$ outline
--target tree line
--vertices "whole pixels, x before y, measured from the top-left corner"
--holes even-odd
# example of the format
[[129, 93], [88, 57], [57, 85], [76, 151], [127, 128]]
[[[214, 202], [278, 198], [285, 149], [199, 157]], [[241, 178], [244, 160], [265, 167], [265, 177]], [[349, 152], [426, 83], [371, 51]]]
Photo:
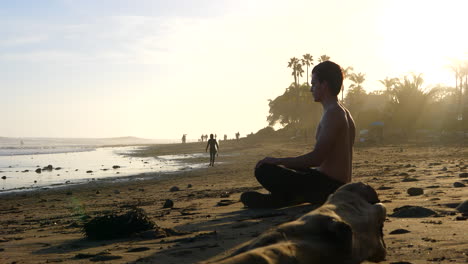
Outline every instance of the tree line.
[[[364, 89], [366, 76], [363, 72], [355, 72], [353, 67], [342, 68], [344, 78], [352, 83], [346, 88], [342, 86], [341, 97], [341, 103], [345, 105], [353, 115], [358, 129], [367, 129], [371, 123], [378, 121], [384, 123], [387, 134], [393, 134], [400, 137], [407, 137], [414, 136], [417, 131], [425, 131], [429, 133], [441, 133], [468, 130], [468, 60], [452, 65], [456, 83], [455, 87], [438, 85], [434, 86], [425, 86], [422, 74], [413, 74], [400, 77], [388, 77], [379, 81], [382, 85], [381, 89], [369, 93]], [[310, 69], [314, 64], [314, 57], [309, 54], [304, 54], [301, 59], [294, 57], [290, 59], [287, 65], [291, 70], [294, 82], [289, 85], [283, 94], [269, 101], [268, 129], [276, 125], [280, 125], [283, 131], [288, 131], [311, 138], [321, 117], [322, 110], [320, 105], [313, 102], [309, 81]], [[318, 63], [331, 59], [326, 55], [322, 55], [316, 59]], [[300, 82], [305, 72], [305, 82]]]

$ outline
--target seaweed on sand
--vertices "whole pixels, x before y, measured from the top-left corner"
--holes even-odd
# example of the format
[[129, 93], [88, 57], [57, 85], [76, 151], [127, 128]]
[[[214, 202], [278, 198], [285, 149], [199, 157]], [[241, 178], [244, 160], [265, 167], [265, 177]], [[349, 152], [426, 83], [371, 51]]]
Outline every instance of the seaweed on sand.
[[83, 227], [83, 232], [88, 239], [99, 240], [122, 238], [126, 238], [135, 233], [148, 230], [155, 228], [156, 224], [152, 221], [149, 218], [143, 209], [139, 208], [133, 208], [129, 211], [120, 215], [114, 212], [102, 216], [96, 217], [85, 223]]

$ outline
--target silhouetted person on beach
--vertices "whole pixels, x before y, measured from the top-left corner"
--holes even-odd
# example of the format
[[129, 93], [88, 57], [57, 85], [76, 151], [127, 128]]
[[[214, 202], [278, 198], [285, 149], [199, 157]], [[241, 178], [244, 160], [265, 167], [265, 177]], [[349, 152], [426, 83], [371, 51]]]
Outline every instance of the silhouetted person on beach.
[[183, 134], [182, 139], [182, 143], [186, 143], [186, 134]]
[[213, 134], [210, 134], [210, 138], [207, 143], [206, 150], [207, 151], [209, 146], [210, 150], [210, 162], [209, 166], [214, 166], [215, 158], [215, 156], [219, 150], [219, 146], [216, 140], [216, 139], [213, 138]]
[[235, 135], [237, 141], [238, 139], [239, 141], [240, 134], [238, 131]]
[[323, 108], [323, 114], [316, 133], [316, 142], [312, 151], [304, 155], [293, 157], [281, 158], [267, 157], [259, 161], [255, 168], [255, 176], [261, 185], [271, 193], [263, 194], [256, 192], [246, 192], [241, 195], [241, 200], [245, 206], [252, 208], [276, 208], [306, 202], [314, 203], [319, 205], [326, 201], [327, 197], [342, 185], [350, 182], [352, 174], [352, 155], [355, 136], [355, 124], [349, 111], [339, 103], [337, 95], [339, 94], [343, 80], [343, 74], [340, 66], [330, 61], [325, 61], [315, 66], [312, 71], [311, 90], [315, 102], [321, 103]]

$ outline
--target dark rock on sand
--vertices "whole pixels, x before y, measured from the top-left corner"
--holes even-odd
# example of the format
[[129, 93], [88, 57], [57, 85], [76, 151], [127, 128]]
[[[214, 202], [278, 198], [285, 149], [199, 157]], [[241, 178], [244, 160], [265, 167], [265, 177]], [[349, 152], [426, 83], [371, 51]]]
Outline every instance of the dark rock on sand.
[[468, 178], [468, 173], [466, 172], [462, 173], [460, 173], [459, 176], [461, 178]]
[[42, 169], [40, 168], [38, 168], [34, 171], [37, 173], [41, 173], [42, 171]]
[[88, 171], [85, 172], [87, 173], [93, 173], [93, 171], [92, 170], [88, 170]]
[[113, 169], [117, 169], [121, 167], [118, 165], [113, 165], [112, 169], [113, 167]]
[[409, 176], [409, 174], [405, 172], [401, 172], [403, 173], [399, 173], [398, 176]]
[[192, 186], [192, 184], [188, 184], [187, 187], [187, 188], [191, 188]]
[[8, 177], [5, 176], [0, 177], [4, 180]]
[[458, 216], [454, 219], [457, 221], [463, 221], [467, 220], [467, 217], [465, 216]]
[[406, 218], [411, 218], [426, 217], [433, 216], [437, 214], [436, 212], [430, 209], [418, 206], [413, 206], [407, 205], [405, 206], [399, 207], [394, 209], [394, 213], [390, 215], [391, 217]]
[[444, 206], [455, 209], [459, 204], [460, 203], [447, 203], [442, 205], [444, 205]]
[[90, 258], [96, 256], [95, 254], [88, 254], [84, 253], [80, 253], [74, 256], [75, 259], [83, 259]]
[[99, 256], [92, 257], [89, 261], [96, 262], [106, 261], [119, 259], [123, 258], [121, 256], [109, 255], [97, 255]]
[[237, 201], [225, 199], [222, 200], [217, 203], [217, 206], [226, 206], [236, 203]]
[[460, 182], [456, 182], [452, 185], [457, 188], [463, 187], [467, 186], [466, 185]]
[[410, 233], [410, 231], [405, 229], [397, 229], [392, 231], [388, 234], [401, 234]]
[[167, 198], [164, 204], [163, 203], [163, 208], [173, 208], [174, 204], [174, 202], [172, 200], [168, 199]]
[[376, 189], [378, 190], [386, 190], [393, 189], [393, 187], [382, 186], [378, 188]]
[[406, 177], [408, 178], [405, 178], [401, 181], [404, 182], [411, 182], [420, 181], [418, 179], [414, 178]]
[[127, 252], [140, 252], [150, 250], [150, 248], [148, 247], [136, 247], [138, 248], [133, 248], [128, 250]]
[[48, 170], [49, 171], [53, 170], [53, 166], [51, 165], [49, 165], [45, 167], [44, 166], [43, 170]]
[[459, 211], [459, 212], [464, 214], [468, 214], [468, 200], [466, 200], [460, 204], [456, 207], [457, 211]]
[[420, 188], [412, 187], [407, 190], [407, 193], [411, 196], [415, 196], [422, 195], [424, 192], [422, 188]]
[[174, 187], [171, 187], [169, 191], [172, 192], [180, 191], [180, 189], [176, 186], [172, 186]]

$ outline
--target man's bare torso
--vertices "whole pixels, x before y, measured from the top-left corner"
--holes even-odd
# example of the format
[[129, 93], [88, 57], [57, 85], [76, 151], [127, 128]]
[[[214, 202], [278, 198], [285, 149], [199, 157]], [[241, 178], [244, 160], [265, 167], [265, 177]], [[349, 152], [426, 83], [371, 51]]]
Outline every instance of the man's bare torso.
[[325, 126], [326, 122], [339, 122], [336, 125], [340, 126], [340, 131], [328, 156], [318, 168], [322, 172], [330, 177], [343, 183], [347, 183], [351, 181], [352, 169], [352, 163], [353, 147], [355, 135], [355, 124], [348, 110], [338, 103], [337, 105], [325, 111], [318, 127], [316, 137], [318, 139], [321, 133], [326, 133], [328, 132], [321, 128]]

